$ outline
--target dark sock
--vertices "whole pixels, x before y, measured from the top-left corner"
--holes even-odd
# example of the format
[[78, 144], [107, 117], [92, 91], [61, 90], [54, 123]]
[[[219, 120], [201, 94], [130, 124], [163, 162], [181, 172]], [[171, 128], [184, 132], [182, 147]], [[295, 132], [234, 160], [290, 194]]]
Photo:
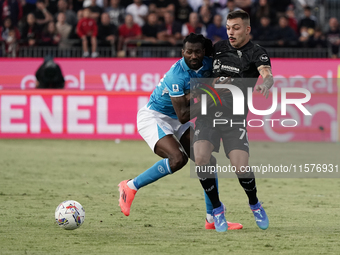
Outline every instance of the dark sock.
[[258, 201], [257, 195], [256, 194], [257, 192], [255, 180], [255, 176], [253, 172], [248, 172], [248, 173], [240, 175], [237, 175], [239, 180], [240, 185], [242, 186], [245, 191], [245, 192], [247, 195], [249, 200], [249, 204], [251, 205], [255, 205]]
[[[220, 207], [221, 205], [221, 203], [219, 199], [218, 189], [217, 189], [215, 173], [205, 172], [197, 172], [200, 182], [202, 186], [210, 200], [212, 204], [214, 209]], [[205, 166], [201, 166], [201, 169], [208, 169], [209, 164]]]

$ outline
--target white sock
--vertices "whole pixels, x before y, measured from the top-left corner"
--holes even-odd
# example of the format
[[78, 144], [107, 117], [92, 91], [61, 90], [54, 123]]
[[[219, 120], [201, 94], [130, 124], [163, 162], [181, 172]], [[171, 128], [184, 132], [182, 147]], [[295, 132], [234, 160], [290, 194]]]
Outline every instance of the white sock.
[[130, 179], [127, 183], [127, 185], [128, 187], [137, 191], [138, 190], [135, 186], [133, 182], [133, 178], [131, 181]]
[[208, 223], [213, 223], [214, 222], [213, 215], [209, 214], [207, 214], [206, 217]]

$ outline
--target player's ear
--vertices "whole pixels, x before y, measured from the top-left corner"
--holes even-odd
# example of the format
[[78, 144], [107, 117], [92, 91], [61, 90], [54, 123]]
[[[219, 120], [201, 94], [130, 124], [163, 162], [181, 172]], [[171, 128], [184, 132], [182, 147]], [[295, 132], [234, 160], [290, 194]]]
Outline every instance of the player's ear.
[[182, 49], [182, 57], [184, 57], [184, 49]]
[[247, 30], [247, 35], [249, 35], [251, 31], [251, 27], [249, 26], [247, 26], [246, 32]]

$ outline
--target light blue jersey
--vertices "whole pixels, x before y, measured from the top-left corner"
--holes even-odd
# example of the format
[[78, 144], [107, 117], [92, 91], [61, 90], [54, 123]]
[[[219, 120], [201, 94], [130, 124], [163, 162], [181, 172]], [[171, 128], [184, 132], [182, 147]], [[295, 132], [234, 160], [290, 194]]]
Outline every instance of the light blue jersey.
[[213, 60], [205, 56], [203, 60], [203, 65], [200, 69], [196, 70], [192, 70], [188, 67], [183, 58], [176, 62], [164, 76], [154, 90], [147, 105], [149, 109], [157, 111], [175, 119], [178, 119], [171, 101], [171, 97], [179, 97], [189, 93], [190, 91], [190, 78], [206, 78], [210, 77], [212, 69], [212, 64]]

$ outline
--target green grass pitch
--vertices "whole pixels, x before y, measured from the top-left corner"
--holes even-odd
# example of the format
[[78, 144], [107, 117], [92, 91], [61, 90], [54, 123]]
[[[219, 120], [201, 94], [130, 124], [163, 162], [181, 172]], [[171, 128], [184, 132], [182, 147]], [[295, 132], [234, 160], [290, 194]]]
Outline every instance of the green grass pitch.
[[[227, 207], [227, 220], [242, 223], [245, 229], [223, 233], [204, 229], [205, 209], [202, 189], [197, 179], [190, 178], [188, 165], [180, 171], [138, 191], [129, 217], [123, 216], [118, 206], [118, 197], [117, 184], [122, 180], [132, 178], [154, 164], [159, 158], [153, 154], [144, 141], [123, 141], [118, 144], [113, 141], [53, 140], [0, 140], [0, 254], [149, 254], [340, 254], [340, 179], [335, 178], [319, 179], [311, 178], [269, 179], [257, 178], [258, 195], [266, 210], [270, 220], [270, 227], [265, 231], [259, 229], [247, 204], [246, 196], [236, 179], [220, 179], [220, 197]], [[339, 162], [340, 145], [333, 143], [289, 143], [251, 142], [251, 164], [270, 163], [308, 163], [329, 162], [335, 159]], [[54, 221], [54, 210], [61, 201], [72, 199], [81, 203], [87, 212], [84, 224], [77, 230], [67, 231], [60, 228]]]

